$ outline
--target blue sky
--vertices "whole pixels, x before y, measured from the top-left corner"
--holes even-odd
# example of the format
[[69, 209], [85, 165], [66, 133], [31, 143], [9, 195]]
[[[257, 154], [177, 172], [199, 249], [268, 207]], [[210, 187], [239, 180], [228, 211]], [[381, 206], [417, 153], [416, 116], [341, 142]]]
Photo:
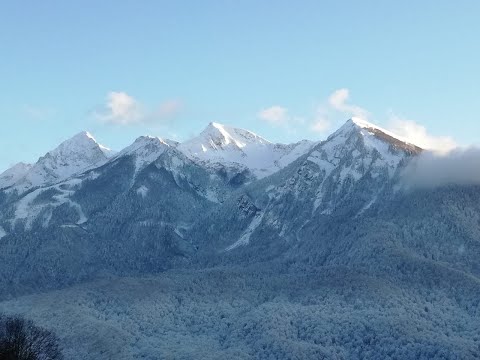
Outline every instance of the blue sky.
[[480, 77], [480, 1], [249, 1], [13, 1], [0, 1], [0, 171], [19, 160], [31, 162], [63, 140], [82, 130], [88, 130], [102, 143], [115, 149], [128, 145], [139, 135], [148, 134], [183, 140], [199, 132], [212, 120], [249, 129], [273, 141], [290, 142], [303, 138], [322, 139], [352, 115], [360, 115], [377, 124], [434, 147], [477, 144], [480, 137], [480, 123], [477, 117]]

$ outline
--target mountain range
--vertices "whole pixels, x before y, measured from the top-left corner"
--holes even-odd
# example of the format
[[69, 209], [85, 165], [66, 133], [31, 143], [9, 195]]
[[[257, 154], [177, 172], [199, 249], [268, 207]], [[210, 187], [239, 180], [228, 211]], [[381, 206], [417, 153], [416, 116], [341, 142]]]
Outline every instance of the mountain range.
[[[367, 121], [353, 117], [323, 141], [275, 144], [249, 131], [211, 122], [201, 134], [183, 143], [144, 135], [117, 153], [98, 143], [85, 131], [67, 140], [32, 164], [19, 163], [0, 174], [0, 309], [20, 311], [65, 334], [62, 341], [75, 350], [70, 357], [164, 358], [164, 350], [174, 341], [187, 341], [183, 350], [175, 349], [178, 358], [189, 358], [201, 348], [202, 335], [214, 350], [204, 358], [360, 358], [397, 359], [426, 358], [471, 359], [480, 357], [480, 188], [475, 185], [450, 184], [434, 188], [409, 186], [404, 177], [427, 151]], [[80, 321], [95, 314], [118, 332], [118, 336], [88, 350], [78, 350], [93, 340], [88, 333], [65, 319], [72, 311]], [[49, 319], [50, 303], [59, 296], [62, 300], [60, 320]], [[155, 330], [155, 321], [190, 325], [182, 330]], [[143, 339], [112, 353], [123, 341], [135, 338]], [[131, 315], [129, 306], [141, 302], [142, 312]], [[190, 311], [204, 303], [203, 319]], [[72, 344], [80, 332], [86, 338], [80, 347]], [[129, 292], [126, 301], [116, 291]], [[179, 318], [168, 318], [173, 308]], [[265, 320], [278, 325], [264, 328]], [[126, 330], [134, 322], [136, 326], [132, 333]]]

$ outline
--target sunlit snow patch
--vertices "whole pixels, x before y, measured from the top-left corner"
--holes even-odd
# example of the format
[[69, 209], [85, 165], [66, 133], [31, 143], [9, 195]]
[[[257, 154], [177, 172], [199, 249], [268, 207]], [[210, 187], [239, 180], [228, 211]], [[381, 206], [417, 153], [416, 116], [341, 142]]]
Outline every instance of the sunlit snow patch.
[[6, 236], [7, 234], [3, 227], [1, 225], [0, 227], [0, 239]]
[[138, 195], [142, 196], [142, 198], [145, 198], [149, 190], [146, 186], [143, 185], [139, 187], [136, 191]]
[[228, 251], [232, 250], [240, 246], [247, 245], [249, 244], [251, 235], [261, 223], [262, 219], [263, 219], [264, 213], [261, 213], [256, 215], [248, 227], [237, 241], [233, 244], [224, 250]]

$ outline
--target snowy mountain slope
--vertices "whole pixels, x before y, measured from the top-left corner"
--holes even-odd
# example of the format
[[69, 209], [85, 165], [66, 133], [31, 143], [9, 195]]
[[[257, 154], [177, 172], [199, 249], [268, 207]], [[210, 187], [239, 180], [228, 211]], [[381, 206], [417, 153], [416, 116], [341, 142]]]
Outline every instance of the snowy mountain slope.
[[[229, 191], [252, 179], [251, 175], [245, 170], [218, 163], [203, 169], [202, 165], [193, 161], [176, 149], [179, 143], [169, 140], [163, 140], [157, 137], [141, 136], [132, 144], [110, 158], [96, 163], [97, 166], [90, 166], [64, 180], [57, 179], [56, 183], [49, 185], [47, 181], [41, 186], [16, 196], [11, 194], [7, 199], [3, 209], [0, 213], [0, 220], [8, 231], [33, 230], [39, 227], [45, 228], [63, 221], [67, 224], [75, 224], [84, 223], [90, 218], [89, 213], [92, 208], [92, 204], [97, 204], [101, 207], [108, 206], [110, 201], [136, 186], [136, 179], [143, 170], [156, 162], [160, 158], [164, 159], [160, 166], [171, 173], [176, 182], [174, 186], [178, 187], [181, 182], [186, 181], [193, 186], [197, 195], [203, 197], [205, 201], [220, 202], [228, 196]], [[150, 189], [142, 185], [137, 188], [138, 193], [146, 197]], [[58, 153], [65, 154], [66, 144], [62, 144], [57, 151], [51, 152], [50, 158]], [[195, 178], [188, 176], [191, 171], [198, 173], [197, 169], [202, 169], [203, 173]], [[35, 170], [44, 169], [37, 164]], [[168, 187], [174, 184], [169, 184], [164, 190], [168, 192]], [[29, 173], [22, 180], [33, 174]], [[84, 199], [92, 199], [85, 203]], [[58, 209], [64, 209], [61, 214]], [[69, 210], [65, 211], [68, 204]], [[26, 182], [20, 182], [17, 186]], [[81, 148], [77, 145], [75, 149]]]
[[[470, 313], [469, 318], [479, 316], [480, 309], [474, 295], [480, 285], [480, 188], [476, 186], [449, 186], [441, 188], [410, 191], [396, 191], [402, 168], [412, 161], [420, 150], [407, 144], [399, 144], [396, 138], [385, 140], [385, 135], [370, 131], [350, 121], [341, 130], [311, 151], [321, 154], [312, 162], [308, 154], [272, 176], [247, 186], [229, 200], [198, 221], [186, 235], [198, 247], [197, 266], [210, 267], [238, 265], [243, 268], [263, 263], [269, 269], [275, 264], [288, 273], [308, 273], [317, 277], [325, 271], [333, 271], [342, 274], [353, 269], [374, 279], [384, 279], [388, 283], [402, 284], [403, 289], [420, 288], [428, 298], [429, 289], [448, 288], [457, 282], [466, 281], [459, 291], [459, 306]], [[319, 165], [319, 158], [330, 163], [336, 161], [334, 169]], [[342, 172], [346, 174], [344, 180], [340, 180]]]
[[27, 231], [31, 230], [35, 222], [40, 223], [43, 228], [48, 228], [53, 215], [57, 208], [65, 204], [67, 204], [71, 211], [76, 214], [77, 220], [72, 222], [79, 225], [85, 223], [87, 219], [80, 205], [70, 199], [81, 184], [82, 180], [78, 178], [73, 178], [51, 186], [39, 188], [29, 192], [15, 203], [15, 209], [13, 218], [9, 220], [11, 229], [19, 229], [18, 225]]
[[146, 136], [141, 136], [134, 141], [134, 143], [125, 148], [114, 156], [111, 161], [114, 161], [119, 158], [125, 156], [133, 156], [135, 159], [135, 174], [146, 166], [155, 161], [164, 151], [170, 147], [176, 147], [179, 143], [171, 140], [164, 140], [158, 137]]
[[195, 160], [208, 164], [218, 164], [218, 163], [241, 167], [249, 170], [258, 178], [263, 178], [281, 169], [306, 152], [315, 144], [307, 140], [288, 145], [280, 144], [274, 144], [263, 138], [247, 130], [232, 127], [216, 123], [210, 123], [204, 131], [198, 136], [179, 145], [178, 148], [189, 157]]
[[[45, 246], [58, 237], [78, 237], [90, 247], [102, 240], [106, 255], [116, 254], [116, 260], [94, 260], [92, 272], [99, 271], [107, 261], [113, 269], [125, 271], [133, 266], [131, 262], [125, 263], [124, 256], [130, 256], [137, 261], [135, 267], [160, 269], [150, 264], [154, 253], [147, 255], [138, 242], [154, 247], [158, 256], [166, 247], [182, 258], [191, 258], [197, 247], [206, 251], [235, 254], [240, 250], [260, 241], [265, 244], [282, 243], [281, 247], [287, 249], [289, 242], [300, 241], [304, 230], [321, 219], [339, 216], [359, 217], [377, 202], [387, 201], [392, 196], [399, 172], [420, 149], [405, 143], [371, 125], [354, 119], [349, 121], [325, 141], [312, 146], [309, 142], [290, 145], [272, 144], [260, 137], [247, 131], [212, 124], [197, 138], [182, 144], [151, 137], [140, 137], [131, 145], [112, 157], [65, 180], [37, 188], [16, 197], [3, 197], [0, 218], [5, 246], [15, 244], [19, 237], [27, 237], [34, 242], [43, 234], [46, 239]], [[277, 172], [258, 180], [253, 173], [261, 169]], [[167, 265], [172, 263], [165, 254], [173, 254], [167, 251], [161, 257]], [[55, 258], [65, 251], [57, 249], [50, 257]], [[253, 162], [250, 158], [261, 152], [262, 156]], [[30, 254], [29, 260], [34, 265], [36, 257]], [[160, 233], [163, 239], [159, 244], [155, 242]], [[51, 237], [53, 229], [56, 235]]]
[[[21, 193], [27, 190], [35, 187], [49, 185], [64, 180], [89, 168], [100, 165], [106, 161], [112, 154], [111, 150], [97, 143], [95, 139], [87, 132], [82, 132], [61, 143], [58, 147], [44, 155], [34, 164], [30, 167], [14, 182], [9, 184], [13, 190], [16, 190]], [[5, 187], [5, 185], [0, 183], [0, 186]]]
[[18, 181], [25, 176], [32, 167], [33, 165], [20, 162], [3, 172], [0, 176], [0, 189], [12, 186], [14, 184]]
[[[292, 145], [274, 144], [248, 131], [211, 123], [199, 137], [183, 144], [170, 140], [164, 140], [158, 137], [144, 136], [138, 138], [129, 146], [116, 154], [96, 142], [94, 138], [87, 132], [80, 133], [48, 153], [32, 166], [20, 164], [5, 172], [2, 178], [5, 191], [0, 198], [0, 202], [10, 199], [5, 205], [5, 210], [0, 215], [0, 220], [10, 222], [14, 227], [20, 224], [24, 229], [31, 229], [33, 224], [40, 219], [44, 227], [48, 227], [52, 214], [56, 208], [65, 204], [77, 204], [70, 199], [75, 192], [82, 187], [81, 182], [97, 176], [112, 164], [124, 159], [134, 163], [132, 172], [129, 165], [125, 169], [130, 179], [129, 185], [133, 186], [137, 174], [156, 160], [167, 150], [177, 148], [190, 159], [195, 161], [199, 166], [207, 168], [212, 177], [221, 177], [221, 183], [226, 183], [234, 187], [256, 179], [255, 171], [259, 177], [274, 172], [288, 164], [311, 148], [312, 142], [304, 141]], [[199, 190], [207, 199], [219, 203], [228, 196], [223, 186], [204, 184], [203, 188]], [[147, 190], [141, 187], [140, 192], [146, 196]], [[45, 194], [53, 194], [49, 201]], [[78, 209], [77, 213], [82, 214], [83, 209]], [[52, 196], [60, 196], [60, 200]]]
[[[351, 119], [324, 141], [318, 144], [309, 152], [295, 161], [284, 169], [267, 178], [253, 184], [244, 189], [244, 194], [231, 199], [209, 217], [222, 219], [215, 221], [209, 219], [202, 222], [207, 224], [214, 222], [214, 226], [207, 229], [193, 229], [194, 233], [207, 231], [209, 239], [216, 239], [218, 250], [224, 249], [233, 250], [257, 238], [284, 239], [281, 241], [297, 241], [299, 232], [310, 222], [316, 222], [320, 217], [341, 216], [357, 217], [378, 201], [387, 201], [394, 193], [401, 171], [413, 157], [420, 153], [421, 149], [383, 132], [373, 125], [355, 119]], [[245, 203], [248, 209], [256, 209], [245, 214]], [[224, 231], [227, 223], [232, 231]], [[220, 227], [215, 230], [216, 223]], [[198, 227], [204, 226], [199, 222]]]
[[96, 142], [92, 135], [87, 132], [82, 132], [61, 144], [55, 149], [47, 153], [32, 165], [20, 163], [9, 169], [0, 175], [0, 189], [16, 190], [20, 193], [36, 187], [48, 186], [61, 181], [90, 169], [100, 166], [108, 161], [114, 161], [123, 156], [135, 156], [137, 172], [155, 160], [167, 147], [176, 147], [190, 158], [215, 169], [234, 168], [239, 172], [244, 171], [252, 173], [248, 177], [260, 178], [271, 174], [286, 166], [311, 148], [315, 144], [306, 140], [293, 144], [274, 144], [251, 132], [215, 123], [211, 123], [198, 137], [181, 144], [177, 142], [150, 136], [139, 137], [134, 143], [117, 153]]
[[[63, 284], [89, 279], [102, 272], [125, 273], [162, 271], [175, 265], [188, 262], [195, 250], [191, 243], [184, 239], [184, 235], [200, 215], [218, 206], [250, 178], [240, 169], [219, 165], [215, 167], [205, 167], [187, 157], [175, 147], [166, 145], [154, 139], [142, 139], [148, 144], [134, 147], [97, 167], [55, 184], [34, 189], [4, 204], [0, 213], [0, 224], [4, 231], [0, 247], [0, 278], [8, 279], [9, 288], [19, 292], [44, 287], [57, 287]], [[0, 280], [0, 292], [8, 293], [7, 283]], [[156, 159], [139, 167], [139, 160], [152, 159], [159, 155]]]
[[[314, 210], [321, 208], [323, 213], [327, 214], [333, 212], [343, 196], [348, 195], [352, 188], [363, 181], [370, 182], [370, 191], [380, 191], [399, 175], [399, 169], [404, 167], [410, 158], [419, 154], [423, 150], [415, 145], [403, 142], [400, 138], [364, 121], [354, 118], [349, 120], [338, 130], [329, 136], [327, 140], [312, 151], [306, 161], [304, 170], [310, 173], [312, 164], [318, 168], [320, 175], [317, 179], [319, 183], [315, 196]], [[297, 194], [301, 191], [300, 187], [305, 184], [299, 183], [296, 189]], [[372, 203], [364, 203], [366, 208]], [[333, 191], [337, 196], [332, 196]]]
[[[404, 150], [408, 153], [417, 154], [422, 151], [421, 147], [411, 143], [404, 138], [385, 129], [360, 118], [356, 117], [353, 117], [346, 122], [350, 126], [354, 126], [360, 129], [366, 130], [366, 132], [362, 131], [362, 134], [366, 136], [367, 134], [372, 135], [377, 138], [383, 140], [388, 143], [394, 148], [399, 148]], [[344, 131], [346, 129], [341, 127], [340, 131]]]
[[[158, 200], [164, 207], [167, 195], [177, 193], [177, 202], [186, 195], [183, 206], [199, 196], [210, 209], [220, 208], [221, 215], [204, 223], [211, 231], [226, 224], [236, 227], [236, 231], [219, 235], [226, 240], [223, 247], [232, 250], [247, 244], [265, 228], [281, 237], [295, 239], [298, 230], [320, 215], [329, 215], [339, 212], [348, 212], [356, 216], [393, 191], [394, 180], [399, 168], [421, 149], [405, 143], [375, 126], [352, 118], [325, 141], [315, 145], [306, 141], [289, 145], [274, 144], [248, 131], [211, 123], [199, 137], [182, 144], [154, 137], [143, 136], [108, 160], [103, 154], [103, 150], [87, 132], [79, 134], [42, 158], [15, 186], [25, 185], [26, 180], [40, 174], [44, 184], [20, 196], [3, 199], [3, 209], [0, 213], [0, 223], [6, 234], [22, 231], [38, 231], [54, 226], [70, 226], [94, 224], [102, 211], [114, 205], [117, 213], [108, 215], [119, 221], [124, 210], [132, 206], [131, 198], [144, 206], [161, 193], [166, 192]], [[181, 221], [183, 230], [193, 226], [193, 220], [181, 220], [181, 216], [189, 218], [189, 212], [180, 211], [175, 200], [168, 200], [170, 219], [148, 216], [157, 212], [154, 207], [145, 207], [140, 211], [148, 223], [163, 224]], [[145, 181], [145, 172], [160, 182]], [[60, 179], [80, 169], [80, 173], [62, 181]], [[256, 182], [256, 176], [261, 177], [269, 172], [275, 173]], [[240, 195], [246, 183], [252, 183], [245, 190], [248, 194]], [[239, 208], [240, 204], [250, 209], [246, 214]], [[229, 205], [234, 208], [224, 211]], [[121, 222], [132, 222], [127, 218]]]

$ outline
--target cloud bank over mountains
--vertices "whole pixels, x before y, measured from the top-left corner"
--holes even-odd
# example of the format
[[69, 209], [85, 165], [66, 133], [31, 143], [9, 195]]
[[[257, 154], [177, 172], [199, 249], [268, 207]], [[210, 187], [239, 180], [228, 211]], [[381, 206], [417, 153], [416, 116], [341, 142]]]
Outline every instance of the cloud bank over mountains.
[[480, 185], [480, 148], [468, 148], [466, 149], [456, 149], [446, 154], [440, 154], [429, 151], [426, 151], [408, 165], [403, 174], [405, 184], [410, 188], [433, 188], [450, 185]]
[[404, 119], [394, 114], [391, 114], [388, 129], [392, 132], [425, 149], [431, 150], [435, 152], [446, 154], [454, 149], [458, 146], [454, 139], [448, 136], [434, 136], [428, 133], [427, 128], [412, 120]]

